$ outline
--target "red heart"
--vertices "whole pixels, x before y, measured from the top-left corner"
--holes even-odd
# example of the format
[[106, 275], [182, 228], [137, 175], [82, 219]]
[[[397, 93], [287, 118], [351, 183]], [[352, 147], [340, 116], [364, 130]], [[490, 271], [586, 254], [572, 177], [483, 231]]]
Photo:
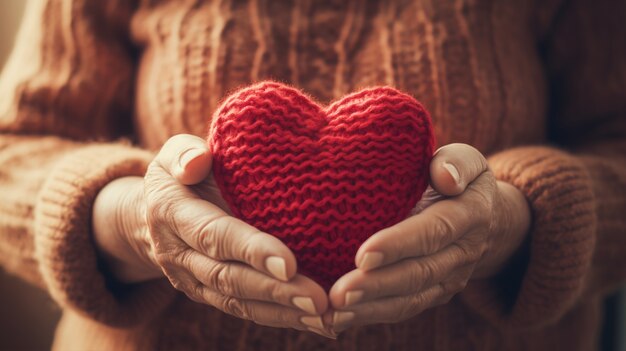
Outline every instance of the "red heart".
[[213, 170], [217, 184], [235, 216], [258, 228], [281, 239], [296, 255], [300, 272], [312, 278], [328, 290], [339, 277], [355, 268], [354, 259], [357, 249], [371, 235], [406, 218], [427, 187], [430, 161], [433, 153], [434, 137], [429, 113], [414, 98], [389, 87], [377, 87], [350, 94], [324, 108], [296, 89], [274, 82], [263, 82], [240, 90], [228, 97], [214, 114], [209, 135], [209, 143], [214, 157]]

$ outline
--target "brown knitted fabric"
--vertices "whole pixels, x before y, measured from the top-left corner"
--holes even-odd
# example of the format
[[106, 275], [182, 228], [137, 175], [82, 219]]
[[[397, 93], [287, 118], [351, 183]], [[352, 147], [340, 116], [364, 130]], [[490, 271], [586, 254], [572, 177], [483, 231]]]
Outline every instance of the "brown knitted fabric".
[[[626, 281], [626, 79], [626, 35], [623, 2], [580, 0], [520, 1], [469, 0], [460, 2], [423, 0], [319, 1], [206, 1], [40, 0], [31, 2], [14, 54], [0, 77], [0, 263], [3, 268], [47, 290], [64, 311], [55, 343], [57, 349], [117, 349], [424, 350], [587, 350], [595, 348], [602, 296]], [[126, 286], [115, 282], [97, 260], [91, 238], [90, 220], [92, 203], [99, 190], [112, 179], [127, 175], [142, 175], [149, 160], [168, 137], [178, 133], [206, 134], [207, 119], [224, 96], [237, 87], [270, 78], [295, 85], [324, 102], [371, 84], [387, 84], [412, 94], [430, 108], [439, 143], [466, 142], [486, 153], [497, 177], [517, 186], [527, 197], [534, 219], [527, 245], [509, 267], [494, 279], [473, 282], [453, 301], [400, 324], [371, 326], [350, 330], [335, 341], [291, 330], [260, 327], [187, 300], [162, 281]]]

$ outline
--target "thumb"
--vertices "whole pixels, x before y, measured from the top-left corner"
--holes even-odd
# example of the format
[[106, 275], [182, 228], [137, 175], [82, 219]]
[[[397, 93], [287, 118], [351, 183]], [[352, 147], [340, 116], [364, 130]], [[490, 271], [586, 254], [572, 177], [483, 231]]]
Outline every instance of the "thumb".
[[212, 162], [212, 155], [204, 139], [193, 135], [185, 134], [179, 134], [170, 138], [163, 146], [157, 158], [162, 167], [170, 173], [176, 180], [185, 185], [191, 185], [199, 183], [208, 177], [211, 170]]
[[436, 151], [431, 162], [430, 167], [431, 184], [434, 189], [441, 194], [448, 196], [455, 196], [464, 192], [468, 185], [474, 181], [479, 175], [488, 170], [488, 165], [486, 160], [482, 153], [470, 145], [458, 143], [444, 145]]

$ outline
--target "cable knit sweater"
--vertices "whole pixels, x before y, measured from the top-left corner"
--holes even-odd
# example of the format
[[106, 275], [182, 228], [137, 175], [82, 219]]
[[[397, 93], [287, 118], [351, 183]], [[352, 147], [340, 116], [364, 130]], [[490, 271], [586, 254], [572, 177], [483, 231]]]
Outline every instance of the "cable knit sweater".
[[[467, 0], [315, 1], [222, 0], [218, 1], [39, 0], [30, 2], [14, 53], [0, 79], [0, 261], [3, 268], [46, 290], [64, 310], [53, 347], [60, 350], [188, 349], [331, 350], [588, 350], [596, 347], [603, 296], [626, 280], [626, 38], [624, 2], [580, 0], [518, 1]], [[116, 177], [143, 174], [150, 159], [168, 137], [181, 132], [205, 136], [207, 120], [223, 96], [235, 88], [268, 78], [291, 83], [324, 103], [364, 86], [387, 84], [415, 95], [431, 111], [439, 144], [462, 142], [474, 145], [486, 155], [496, 176], [517, 186], [526, 195], [534, 216], [527, 247], [522, 257], [495, 278], [471, 282], [464, 291], [447, 304], [395, 325], [375, 325], [349, 330], [335, 342], [309, 333], [263, 327], [228, 316], [209, 306], [200, 305], [175, 292], [164, 279], [130, 286], [116, 283], [96, 256], [90, 229], [92, 203], [99, 190]]]

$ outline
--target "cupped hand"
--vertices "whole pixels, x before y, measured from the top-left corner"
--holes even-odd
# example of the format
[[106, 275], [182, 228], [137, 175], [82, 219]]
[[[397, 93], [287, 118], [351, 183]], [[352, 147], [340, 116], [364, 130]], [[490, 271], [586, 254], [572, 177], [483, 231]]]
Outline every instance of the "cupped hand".
[[485, 157], [473, 147], [463, 144], [450, 144], [439, 149], [432, 160], [430, 170], [432, 188], [417, 207], [420, 211], [402, 222], [380, 231], [369, 238], [359, 249], [355, 259], [357, 268], [340, 278], [330, 290], [330, 299], [334, 311], [328, 311], [325, 320], [331, 324], [331, 330], [338, 333], [353, 326], [381, 323], [394, 323], [408, 319], [427, 309], [447, 302], [465, 287], [470, 279], [487, 277], [499, 272], [522, 245], [530, 224], [530, 212], [524, 196], [515, 188], [509, 184], [497, 181], [488, 167]]
[[211, 155], [203, 139], [189, 135], [177, 135], [167, 141], [148, 168], [145, 178], [129, 177], [119, 179], [106, 186], [98, 196], [94, 205], [93, 225], [96, 244], [109, 268], [118, 279], [127, 282], [136, 282], [166, 276], [174, 287], [184, 293], [192, 300], [212, 306], [237, 317], [251, 320], [261, 325], [309, 330], [331, 337], [331, 333], [324, 330], [320, 316], [328, 307], [326, 291], [310, 279], [297, 273], [296, 259], [291, 251], [277, 238], [261, 231], [231, 216], [211, 176]]

